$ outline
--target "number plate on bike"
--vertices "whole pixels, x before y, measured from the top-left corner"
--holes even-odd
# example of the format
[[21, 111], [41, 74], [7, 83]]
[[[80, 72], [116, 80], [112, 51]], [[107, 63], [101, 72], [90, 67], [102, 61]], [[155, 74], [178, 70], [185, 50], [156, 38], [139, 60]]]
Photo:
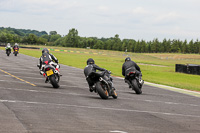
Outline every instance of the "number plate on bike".
[[53, 72], [51, 68], [49, 71], [46, 71], [47, 76], [49, 76], [53, 74]]

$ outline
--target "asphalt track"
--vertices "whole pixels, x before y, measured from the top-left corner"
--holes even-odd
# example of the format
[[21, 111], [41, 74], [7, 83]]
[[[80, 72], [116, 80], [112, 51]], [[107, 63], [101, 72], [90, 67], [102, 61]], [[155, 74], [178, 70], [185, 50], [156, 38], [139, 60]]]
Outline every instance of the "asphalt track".
[[83, 74], [83, 70], [68, 66], [62, 65], [60, 70], [63, 75], [60, 83], [61, 87], [58, 89], [53, 89], [51, 85], [44, 83], [45, 79], [40, 75], [37, 66], [38, 59], [21, 54], [16, 57], [12, 54], [8, 57], [6, 56], [5, 51], [0, 50], [0, 132], [3, 133], [71, 133], [173, 133], [200, 133], [200, 97], [181, 93], [145, 84], [143, 87], [143, 95], [137, 95], [131, 90], [127, 86], [122, 79], [114, 77], [114, 84], [118, 93], [118, 99], [109, 98], [108, 100], [103, 100], [95, 93], [89, 92], [87, 84]]

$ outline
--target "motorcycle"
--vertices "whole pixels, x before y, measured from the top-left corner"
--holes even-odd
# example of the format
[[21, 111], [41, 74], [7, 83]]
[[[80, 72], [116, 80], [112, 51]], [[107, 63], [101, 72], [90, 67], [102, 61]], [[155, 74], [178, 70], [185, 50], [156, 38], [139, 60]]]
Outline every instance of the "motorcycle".
[[18, 53], [19, 49], [20, 48], [14, 48], [14, 49], [13, 53], [16, 57], [17, 55], [19, 52]]
[[[59, 88], [60, 87], [59, 83], [60, 79], [60, 76], [63, 76], [59, 73], [58, 69], [57, 71], [54, 65], [50, 63], [46, 63], [45, 65], [42, 65], [44, 71], [47, 79], [46, 81], [51, 83], [54, 89], [55, 88]], [[39, 63], [37, 66], [39, 67]]]
[[133, 90], [137, 93], [135, 94], [142, 94], [142, 89], [141, 91], [143, 84], [144, 83], [140, 84], [142, 83], [139, 83], [139, 79], [138, 76], [137, 76], [135, 71], [132, 71], [127, 74], [128, 79], [127, 77], [128, 81], [125, 80], [126, 83], [129, 82], [128, 84], [131, 86], [132, 90]]
[[9, 56], [11, 52], [11, 47], [9, 47], [6, 49], [6, 53], [8, 57]]
[[103, 99], [108, 99], [109, 96], [111, 96], [115, 99], [117, 99], [118, 96], [114, 87], [113, 86], [112, 77], [110, 75], [111, 73], [107, 71], [102, 71], [104, 72], [93, 72], [90, 74], [89, 74], [88, 78], [92, 79], [94, 83], [94, 92], [98, 94], [99, 94], [99, 96]]

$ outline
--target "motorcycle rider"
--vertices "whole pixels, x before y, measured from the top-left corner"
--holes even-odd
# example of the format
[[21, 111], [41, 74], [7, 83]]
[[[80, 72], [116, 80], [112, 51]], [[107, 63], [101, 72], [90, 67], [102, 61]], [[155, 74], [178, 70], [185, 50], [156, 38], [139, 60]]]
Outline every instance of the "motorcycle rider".
[[9, 42], [5, 48], [6, 50], [6, 54], [9, 50], [11, 52], [12, 47], [11, 46]]
[[[88, 76], [93, 72], [96, 72], [96, 70], [105, 71], [107, 71], [107, 70], [96, 65], [94, 60], [91, 58], [89, 58], [86, 63], [87, 63], [87, 65], [84, 69], [84, 73], [86, 78], [86, 80], [88, 83], [89, 87], [89, 91], [92, 92], [95, 90], [95, 87], [93, 86], [94, 84], [93, 80]], [[108, 71], [110, 74], [111, 72]]]
[[46, 80], [45, 83], [49, 82], [48, 81], [48, 77], [47, 79], [44, 69], [45, 64], [49, 64], [53, 65], [58, 72], [59, 72], [60, 65], [58, 65], [58, 59], [52, 54], [50, 54], [48, 49], [46, 48], [45, 47], [42, 51], [42, 55], [39, 59], [39, 66], [38, 66], [40, 70], [40, 74], [44, 76], [45, 78], [46, 76]]
[[15, 49], [18, 49], [19, 52], [19, 47], [17, 43], [15, 43], [15, 45], [13, 47], [13, 51], [14, 53]]
[[122, 75], [125, 76], [125, 83], [128, 83], [129, 84], [129, 88], [131, 88], [130, 82], [129, 82], [127, 74], [132, 71], [135, 71], [137, 76], [138, 76], [139, 80], [139, 82], [141, 85], [145, 82], [142, 80], [142, 74], [139, 66], [133, 61], [132, 61], [130, 57], [127, 57], [126, 56], [125, 61], [122, 67]]

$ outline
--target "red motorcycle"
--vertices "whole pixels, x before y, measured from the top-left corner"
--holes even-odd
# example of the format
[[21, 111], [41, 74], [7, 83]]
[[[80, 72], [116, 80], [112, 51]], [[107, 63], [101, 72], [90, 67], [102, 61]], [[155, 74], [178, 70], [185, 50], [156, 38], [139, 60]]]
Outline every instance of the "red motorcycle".
[[13, 51], [14, 49], [13, 53], [16, 57], [19, 52], [19, 48], [14, 48]]

